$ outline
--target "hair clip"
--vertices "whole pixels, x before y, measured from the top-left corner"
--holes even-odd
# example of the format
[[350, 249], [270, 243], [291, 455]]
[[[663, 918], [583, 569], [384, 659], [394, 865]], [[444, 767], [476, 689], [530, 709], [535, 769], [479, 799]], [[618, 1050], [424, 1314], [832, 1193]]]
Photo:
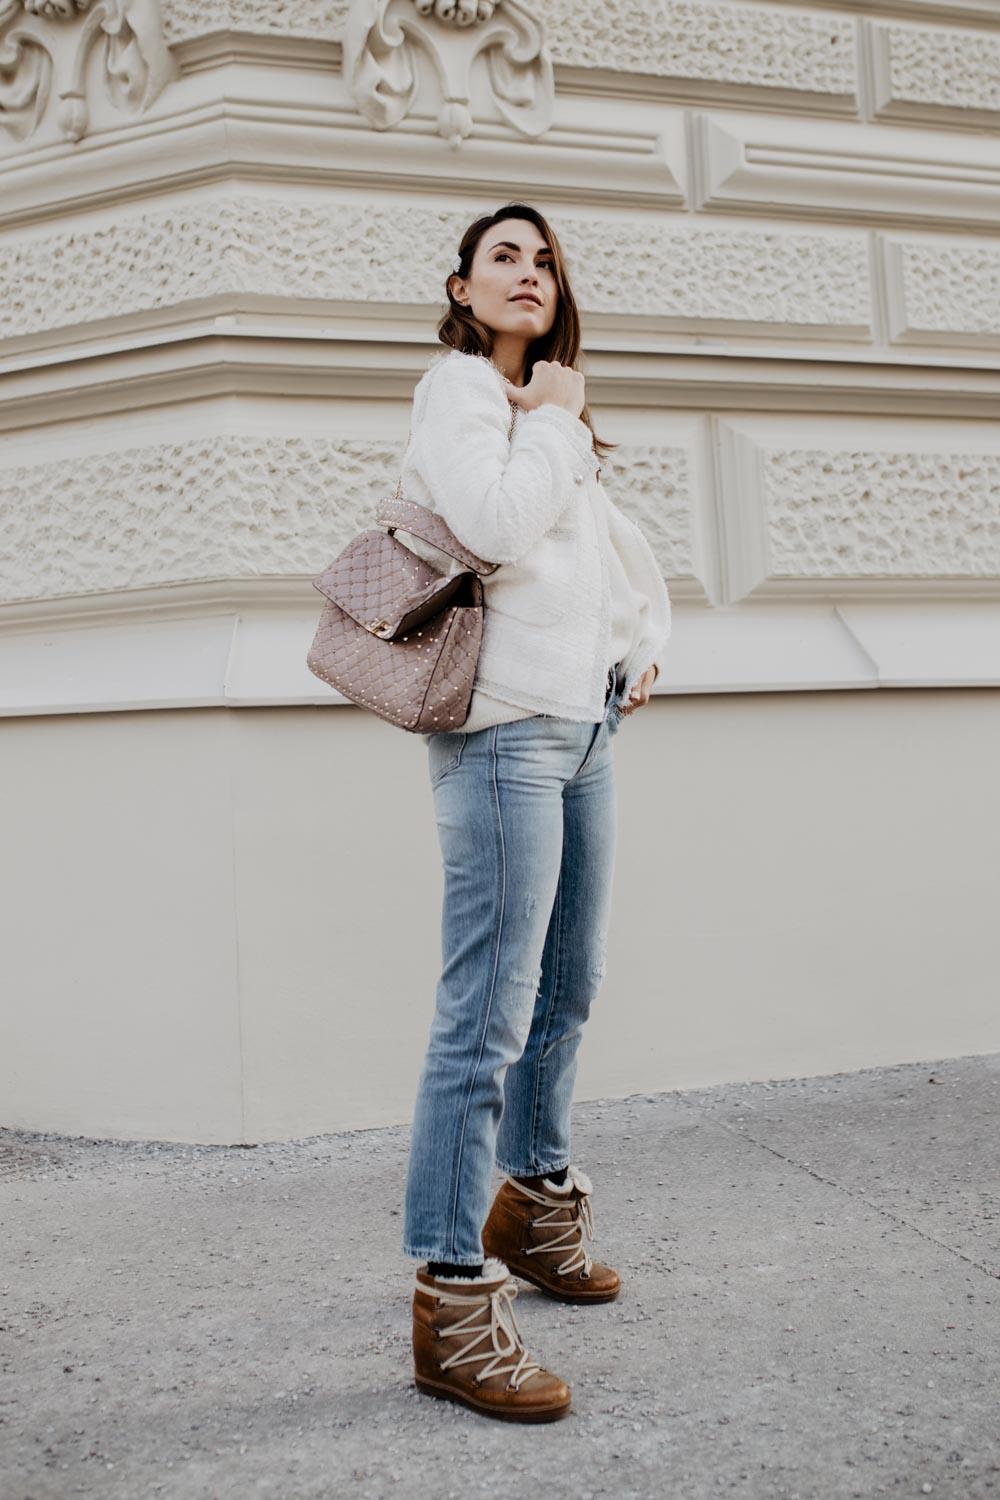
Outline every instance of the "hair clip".
[[460, 273], [461, 259], [461, 255], [457, 253], [452, 263], [452, 272], [456, 274]]

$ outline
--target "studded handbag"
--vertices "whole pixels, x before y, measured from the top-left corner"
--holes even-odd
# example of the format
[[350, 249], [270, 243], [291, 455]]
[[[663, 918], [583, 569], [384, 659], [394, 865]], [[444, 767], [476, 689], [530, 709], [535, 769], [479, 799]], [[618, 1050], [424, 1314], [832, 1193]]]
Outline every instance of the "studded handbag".
[[[311, 584], [325, 597], [321, 615], [306, 661], [311, 672], [347, 698], [406, 731], [423, 734], [459, 729], [468, 716], [482, 636], [485, 601], [480, 574], [489, 576], [501, 565], [483, 560], [459, 542], [441, 516], [421, 504], [401, 498], [401, 477], [393, 497], [379, 500], [374, 517], [381, 529], [368, 528], [355, 537]], [[460, 571], [444, 575], [396, 538], [397, 529], [418, 537], [464, 565]], [[510, 439], [516, 407], [511, 401]]]

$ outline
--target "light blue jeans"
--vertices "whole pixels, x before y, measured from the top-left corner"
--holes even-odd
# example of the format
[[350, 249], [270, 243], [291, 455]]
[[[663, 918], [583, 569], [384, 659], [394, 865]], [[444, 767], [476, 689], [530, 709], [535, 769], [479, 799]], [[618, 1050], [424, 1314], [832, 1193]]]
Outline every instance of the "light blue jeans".
[[514, 1176], [542, 1175], [569, 1164], [571, 1105], [581, 1031], [603, 982], [617, 829], [612, 742], [625, 716], [610, 695], [603, 721], [586, 723], [539, 715], [470, 732], [437, 732], [426, 742], [444, 870], [441, 978], [415, 1105], [406, 1187], [402, 1253], [419, 1259], [473, 1265], [484, 1261], [481, 1230], [487, 1216], [494, 1164]]

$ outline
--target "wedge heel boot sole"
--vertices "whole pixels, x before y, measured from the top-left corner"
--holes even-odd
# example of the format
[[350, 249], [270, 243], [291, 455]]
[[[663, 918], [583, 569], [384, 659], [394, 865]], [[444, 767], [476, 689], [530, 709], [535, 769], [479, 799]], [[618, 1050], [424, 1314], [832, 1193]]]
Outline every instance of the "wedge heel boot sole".
[[514, 1275], [529, 1282], [554, 1299], [564, 1302], [579, 1305], [610, 1302], [618, 1297], [621, 1290], [620, 1286], [609, 1292], [590, 1294], [582, 1293], [578, 1294], [555, 1289], [530, 1269], [526, 1268], [518, 1261], [510, 1259], [506, 1262]]
[[439, 1385], [421, 1376], [415, 1376], [414, 1381], [418, 1390], [427, 1395], [456, 1402], [485, 1415], [501, 1420], [529, 1423], [553, 1421], [567, 1416], [571, 1410], [571, 1403], [547, 1409], [532, 1410], [528, 1409], [513, 1410], [482, 1403], [450, 1386]]

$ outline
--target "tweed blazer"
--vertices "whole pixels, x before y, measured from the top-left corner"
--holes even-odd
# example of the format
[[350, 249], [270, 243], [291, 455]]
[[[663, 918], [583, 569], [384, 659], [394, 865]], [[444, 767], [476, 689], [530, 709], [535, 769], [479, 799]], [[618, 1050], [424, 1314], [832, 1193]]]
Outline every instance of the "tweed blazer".
[[[509, 441], [511, 412], [500, 371], [487, 357], [450, 349], [435, 356], [414, 391], [411, 430], [402, 468], [402, 495], [441, 515], [459, 541], [482, 558], [503, 565], [484, 579], [484, 632], [474, 686], [490, 696], [528, 711], [596, 723], [603, 719], [612, 620], [607, 549], [614, 545], [632, 587], [642, 600], [642, 615], [629, 656], [622, 662], [621, 703], [653, 663], [660, 669], [671, 626], [670, 600], [665, 582], [642, 530], [606, 497], [588, 426], [562, 408], [547, 402], [530, 411], [518, 407]], [[443, 572], [455, 572], [462, 566], [412, 534], [401, 532], [405, 545]]]

